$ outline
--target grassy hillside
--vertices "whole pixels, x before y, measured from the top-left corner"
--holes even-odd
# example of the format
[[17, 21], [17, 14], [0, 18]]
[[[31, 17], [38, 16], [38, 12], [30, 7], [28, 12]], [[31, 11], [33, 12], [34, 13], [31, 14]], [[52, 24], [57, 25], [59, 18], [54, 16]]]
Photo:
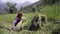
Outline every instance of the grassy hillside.
[[[52, 30], [53, 31], [57, 29], [60, 29], [60, 21], [59, 23], [57, 22], [47, 22], [47, 24], [42, 27], [40, 27], [42, 28], [37, 31], [30, 31], [26, 29], [21, 30], [23, 31], [17, 32], [19, 31], [14, 31], [13, 33], [10, 31], [13, 20], [15, 19], [17, 14], [6, 14], [4, 15], [0, 15], [0, 34], [52, 34]], [[28, 22], [23, 22], [28, 24], [25, 26], [29, 26], [28, 25], [31, 21], [34, 16], [34, 15], [38, 14], [42, 14], [46, 15], [51, 18], [58, 20], [60, 20], [60, 5], [55, 5], [51, 6], [45, 6], [40, 13], [38, 12], [32, 13], [34, 12], [30, 13], [23, 13], [23, 16], [25, 16]]]
[[55, 5], [51, 6], [48, 5], [43, 8], [41, 12], [42, 14], [46, 14], [47, 16], [51, 18], [58, 19], [60, 20], [60, 4]]

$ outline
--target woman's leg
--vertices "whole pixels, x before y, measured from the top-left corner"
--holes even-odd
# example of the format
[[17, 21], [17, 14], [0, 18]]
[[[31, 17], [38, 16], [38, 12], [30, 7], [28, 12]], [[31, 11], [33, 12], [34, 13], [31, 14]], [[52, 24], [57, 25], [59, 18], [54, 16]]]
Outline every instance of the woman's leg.
[[[18, 25], [16, 24], [17, 23], [17, 20], [14, 20], [12, 24], [12, 28], [11, 28], [13, 32], [15, 30], [15, 26]], [[16, 24], [16, 25], [15, 24]]]

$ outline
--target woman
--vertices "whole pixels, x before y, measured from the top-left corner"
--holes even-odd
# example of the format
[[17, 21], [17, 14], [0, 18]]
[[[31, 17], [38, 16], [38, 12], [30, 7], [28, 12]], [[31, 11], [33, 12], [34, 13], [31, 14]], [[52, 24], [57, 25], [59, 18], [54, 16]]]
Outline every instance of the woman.
[[[13, 21], [11, 31], [14, 31], [17, 24], [21, 21], [22, 17], [22, 12], [18, 12], [18, 14], [15, 20]], [[23, 27], [20, 27], [20, 31], [22, 28]]]

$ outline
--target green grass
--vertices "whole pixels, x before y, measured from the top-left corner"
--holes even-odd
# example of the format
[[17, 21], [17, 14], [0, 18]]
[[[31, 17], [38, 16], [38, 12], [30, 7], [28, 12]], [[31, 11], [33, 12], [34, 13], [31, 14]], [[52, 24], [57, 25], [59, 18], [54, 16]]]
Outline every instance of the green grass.
[[[35, 31], [23, 30], [19, 32], [15, 31], [17, 32], [13, 32], [15, 34], [28, 34], [26, 33], [35, 34], [40, 34], [45, 33], [50, 34], [52, 30], [54, 30], [56, 27], [56, 25], [54, 25], [51, 23], [47, 23], [46, 25], [42, 27], [42, 29], [37, 30], [39, 31]], [[0, 25], [5, 27], [11, 29], [11, 27], [12, 23], [15, 18], [17, 14], [8, 14], [4, 15], [0, 15], [0, 20], [1, 18], [0, 23]], [[22, 15], [26, 17], [28, 21], [31, 21], [33, 17], [35, 14], [36, 13], [31, 13], [27, 14], [24, 14]], [[4, 29], [3, 28], [0, 32], [2, 34], [6, 34], [11, 33], [12, 34], [12, 33], [11, 31]], [[25, 21], [25, 23], [26, 23], [26, 22]], [[28, 23], [27, 24], [28, 26]], [[50, 28], [50, 29], [49, 30], [49, 28]], [[2, 33], [3, 32], [5, 33]]]
[[[13, 21], [16, 18], [17, 14], [5, 14], [5, 15], [0, 15], [0, 27], [6, 27], [6, 28], [11, 29], [11, 26]], [[28, 13], [27, 14], [25, 13], [22, 15], [25, 16], [27, 20], [28, 21], [30, 22], [32, 19], [34, 17], [35, 13]], [[3, 29], [0, 31], [0, 34], [2, 33], [2, 34], [8, 34], [8, 33], [11, 33], [11, 31], [8, 30], [7, 29]], [[25, 33], [25, 30], [23, 30], [20, 32], [19, 33], [24, 34]], [[19, 34], [17, 32], [12, 32], [16, 34]], [[25, 23], [27, 23], [25, 22]], [[27, 24], [28, 25], [28, 24]], [[4, 33], [3, 33], [4, 32]]]
[[43, 8], [41, 13], [44, 14], [46, 14], [48, 17], [56, 19], [60, 19], [60, 4], [57, 5], [49, 6], [48, 5]]
[[[46, 6], [41, 10], [43, 11], [39, 13], [39, 12], [32, 13], [34, 12], [30, 13], [23, 13], [23, 16], [25, 16], [27, 21], [29, 22], [25, 22], [23, 23], [28, 23], [24, 26], [28, 26], [29, 24], [30, 23], [31, 23], [32, 18], [33, 20], [34, 15], [38, 14], [42, 14], [46, 15], [51, 18], [55, 19], [60, 20], [60, 5], [54, 5], [53, 7], [51, 6]], [[19, 32], [15, 31], [13, 33], [10, 31], [6, 29], [2, 29], [2, 28], [0, 30], [0, 34], [10, 34], [8, 33], [13, 34], [52, 34], [52, 31], [56, 29], [60, 29], [60, 24], [53, 24], [53, 22], [47, 22], [47, 24], [42, 27], [40, 27], [42, 28], [37, 31], [30, 31], [26, 29], [23, 29], [23, 30]], [[6, 27], [6, 28], [11, 29], [11, 26], [14, 19], [16, 18], [17, 14], [7, 14], [3, 15], [0, 15], [0, 27]]]

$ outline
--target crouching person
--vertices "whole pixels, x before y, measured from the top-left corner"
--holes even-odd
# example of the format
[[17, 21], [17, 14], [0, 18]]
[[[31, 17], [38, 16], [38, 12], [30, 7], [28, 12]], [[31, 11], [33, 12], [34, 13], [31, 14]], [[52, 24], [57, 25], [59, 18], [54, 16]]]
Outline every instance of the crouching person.
[[38, 20], [39, 22], [39, 16], [37, 15], [35, 16], [34, 17], [31, 22], [31, 24], [29, 28], [29, 30], [33, 31], [37, 31], [40, 27], [39, 26]]
[[[11, 31], [13, 32], [14, 31], [17, 24], [21, 21], [22, 17], [22, 12], [18, 12], [18, 14], [15, 20], [13, 21]], [[20, 30], [22, 30], [22, 26], [21, 25]]]

